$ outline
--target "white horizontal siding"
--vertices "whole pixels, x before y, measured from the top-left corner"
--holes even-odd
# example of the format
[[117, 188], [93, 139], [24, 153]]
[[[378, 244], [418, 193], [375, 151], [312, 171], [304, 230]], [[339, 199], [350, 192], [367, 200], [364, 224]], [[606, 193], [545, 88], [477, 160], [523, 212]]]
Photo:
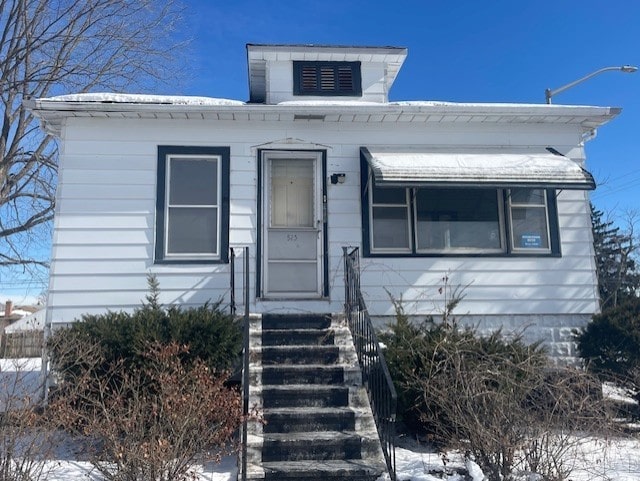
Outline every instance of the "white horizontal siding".
[[[63, 145], [51, 272], [50, 304], [54, 321], [68, 321], [84, 313], [135, 308], [146, 295], [147, 274], [158, 275], [163, 302], [192, 304], [229, 297], [229, 265], [154, 265], [157, 145], [230, 146], [230, 245], [251, 247], [251, 293], [254, 297], [257, 230], [257, 149], [283, 145], [287, 139], [297, 139], [289, 146], [294, 151], [298, 142], [327, 146], [327, 174], [346, 173], [345, 184], [327, 184], [330, 301], [255, 301], [252, 310], [340, 310], [343, 302], [342, 246], [362, 246], [359, 147], [365, 145], [446, 145], [551, 146], [580, 158], [582, 150], [576, 147], [580, 137], [574, 127], [467, 124], [461, 125], [404, 124], [400, 125], [254, 122], [80, 119], [68, 121]], [[562, 257], [378, 258], [362, 259], [362, 286], [372, 315], [392, 314], [388, 291], [405, 301], [412, 312], [426, 314], [440, 309], [444, 302], [438, 291], [446, 274], [452, 285], [466, 286], [465, 297], [457, 312], [479, 315], [588, 314], [597, 310], [588, 207], [584, 192], [562, 191], [558, 197]]]

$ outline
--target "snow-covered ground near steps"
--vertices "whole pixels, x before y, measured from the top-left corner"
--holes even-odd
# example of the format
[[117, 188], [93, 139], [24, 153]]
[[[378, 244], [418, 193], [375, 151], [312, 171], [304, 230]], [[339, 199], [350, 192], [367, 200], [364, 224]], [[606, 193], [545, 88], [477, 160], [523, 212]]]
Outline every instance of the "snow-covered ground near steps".
[[[574, 466], [569, 478], [572, 481], [640, 481], [640, 439], [612, 439], [607, 441], [598, 438], [585, 440], [569, 462]], [[396, 448], [397, 481], [464, 481], [468, 480], [459, 471], [468, 467], [473, 481], [490, 481], [481, 471], [475, 463], [465, 465], [464, 457], [451, 453], [446, 453], [446, 465], [443, 461], [443, 453], [418, 452], [401, 448]], [[540, 476], [523, 474], [518, 481], [543, 481]]]
[[[575, 467], [570, 476], [571, 481], [640, 481], [640, 439], [615, 439], [607, 441], [594, 439], [583, 444], [574, 461]], [[472, 481], [489, 481], [474, 463], [465, 463], [463, 457], [450, 453], [446, 453], [446, 464], [442, 453], [422, 452], [401, 448], [396, 449], [397, 481], [467, 481], [459, 471], [465, 469], [472, 474]], [[102, 481], [100, 475], [94, 471], [88, 462], [68, 461], [49, 461], [50, 472], [45, 479], [52, 481], [74, 481], [81, 480]], [[235, 457], [224, 457], [221, 463], [202, 466], [195, 470], [199, 477], [199, 481], [237, 481], [237, 462]], [[542, 481], [538, 477], [531, 475], [527, 476], [523, 475], [520, 481]]]
[[[44, 479], [48, 481], [102, 481], [102, 476], [94, 470], [89, 462], [51, 460], [45, 469], [46, 475]], [[229, 456], [223, 458], [219, 464], [211, 463], [204, 466], [200, 466], [192, 471], [198, 476], [198, 481], [236, 481], [237, 477], [236, 458]]]
[[[640, 434], [635, 437], [605, 439], [597, 438], [582, 439], [567, 461], [572, 466], [571, 481], [640, 481]], [[396, 449], [397, 481], [469, 481], [461, 472], [470, 473], [472, 481], [493, 481], [486, 478], [478, 466], [456, 453], [438, 453], [430, 451], [423, 445], [403, 438]], [[90, 463], [76, 459], [70, 454], [71, 450], [61, 449], [59, 459], [53, 459], [47, 462], [45, 480], [50, 481], [102, 481], [102, 477], [92, 467]], [[8, 381], [24, 384], [23, 391], [27, 396], [37, 389], [39, 383], [40, 359], [27, 359], [25, 360], [0, 360], [0, 379], [4, 384]], [[199, 481], [237, 481], [237, 457], [227, 456], [219, 464], [211, 463], [195, 467], [194, 471]], [[610, 397], [618, 397], [622, 400], [630, 400], [622, 393], [608, 388], [604, 392]], [[519, 481], [542, 481], [539, 477], [532, 475], [523, 475]]]

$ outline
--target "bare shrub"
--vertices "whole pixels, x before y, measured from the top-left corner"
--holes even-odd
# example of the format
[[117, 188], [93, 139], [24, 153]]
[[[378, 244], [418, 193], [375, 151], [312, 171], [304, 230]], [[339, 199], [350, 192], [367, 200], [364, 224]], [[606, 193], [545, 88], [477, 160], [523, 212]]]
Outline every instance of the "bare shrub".
[[[51, 410], [61, 422], [85, 436], [91, 446], [89, 457], [93, 466], [109, 481], [177, 481], [189, 479], [194, 465], [205, 457], [216, 458], [233, 448], [232, 438], [242, 420], [240, 395], [226, 387], [227, 374], [214, 372], [200, 359], [185, 364], [180, 358], [189, 350], [174, 343], [162, 345], [149, 344], [144, 356], [147, 362], [140, 369], [123, 369], [124, 362], [114, 361], [105, 372], [104, 357], [98, 344], [87, 344], [85, 351], [87, 355], [72, 368], [70, 362], [63, 363], [67, 368], [55, 393], [52, 397]], [[59, 353], [77, 353], [77, 345], [59, 349]], [[83, 340], [76, 336], [70, 336], [68, 342], [73, 344]]]
[[527, 345], [520, 336], [503, 337], [499, 331], [481, 337], [474, 329], [459, 327], [448, 306], [444, 322], [437, 323], [431, 318], [419, 324], [412, 324], [400, 309], [390, 333], [382, 337], [388, 349], [385, 354], [398, 391], [403, 417], [412, 421], [416, 430], [426, 434], [438, 445], [467, 452], [491, 480], [512, 480], [517, 473], [532, 472], [543, 476], [546, 481], [566, 480], [572, 468], [566, 455], [575, 450], [586, 436], [581, 433], [596, 433], [606, 426], [608, 417], [603, 404], [599, 382], [586, 372], [567, 368], [553, 368], [540, 344]]

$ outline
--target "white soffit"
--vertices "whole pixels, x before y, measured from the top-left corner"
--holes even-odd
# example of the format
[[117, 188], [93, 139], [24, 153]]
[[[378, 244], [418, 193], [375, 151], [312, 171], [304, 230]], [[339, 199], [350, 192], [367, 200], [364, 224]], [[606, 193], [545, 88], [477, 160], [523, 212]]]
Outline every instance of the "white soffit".
[[596, 189], [593, 176], [574, 161], [556, 152], [551, 148], [524, 149], [500, 148], [491, 149], [487, 148], [417, 149], [408, 150], [385, 147], [362, 147], [361, 151], [371, 169], [376, 185], [383, 186], [417, 186], [421, 185], [442, 187], [463, 186], [486, 187], [533, 187], [586, 190]]

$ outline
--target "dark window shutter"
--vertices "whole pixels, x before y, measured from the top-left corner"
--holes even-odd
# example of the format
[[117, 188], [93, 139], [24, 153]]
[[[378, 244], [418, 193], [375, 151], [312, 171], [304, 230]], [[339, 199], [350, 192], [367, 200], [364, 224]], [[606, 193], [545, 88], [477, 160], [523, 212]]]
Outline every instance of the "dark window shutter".
[[294, 95], [335, 96], [362, 96], [360, 65], [360, 62], [294, 61]]

